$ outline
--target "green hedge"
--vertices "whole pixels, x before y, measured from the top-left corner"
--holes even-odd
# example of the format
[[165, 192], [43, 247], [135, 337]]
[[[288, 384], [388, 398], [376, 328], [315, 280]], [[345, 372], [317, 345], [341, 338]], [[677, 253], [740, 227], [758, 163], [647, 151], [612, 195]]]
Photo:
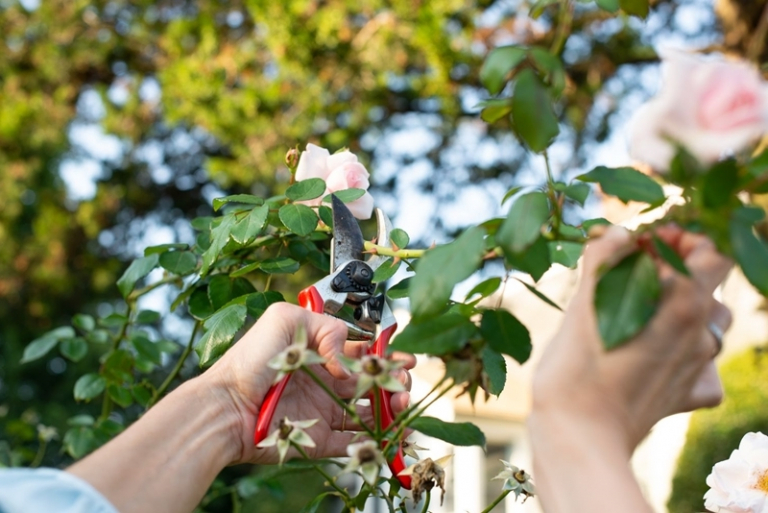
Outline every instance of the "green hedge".
[[725, 400], [718, 408], [697, 411], [692, 417], [685, 446], [679, 458], [668, 508], [671, 513], [690, 513], [704, 511], [703, 496], [708, 489], [705, 480], [715, 463], [727, 459], [747, 432], [758, 431], [768, 434], [768, 356], [751, 349], [725, 362], [720, 369], [725, 391]]

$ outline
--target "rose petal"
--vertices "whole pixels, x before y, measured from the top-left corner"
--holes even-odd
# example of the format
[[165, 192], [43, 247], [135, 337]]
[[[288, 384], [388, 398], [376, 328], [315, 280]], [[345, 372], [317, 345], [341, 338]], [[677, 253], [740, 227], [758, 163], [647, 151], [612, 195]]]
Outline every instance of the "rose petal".
[[652, 101], [640, 108], [632, 121], [632, 127], [630, 131], [629, 152], [631, 157], [636, 160], [647, 164], [657, 171], [663, 171], [667, 169], [670, 162], [674, 156], [675, 150], [673, 146], [661, 136], [657, 121], [661, 117], [662, 105], [658, 102]]
[[371, 218], [374, 202], [373, 198], [367, 191], [362, 197], [346, 205], [355, 218], [363, 220]]
[[310, 178], [317, 178], [326, 179], [329, 171], [327, 163], [330, 155], [327, 149], [308, 143], [305, 151], [302, 151], [297, 167], [295, 176], [298, 181]]
[[333, 192], [344, 190], [351, 188], [358, 188], [367, 190], [370, 185], [368, 172], [362, 164], [355, 162], [348, 162], [332, 169], [326, 179], [326, 184], [329, 190]]
[[345, 151], [338, 152], [333, 154], [328, 157], [327, 164], [329, 170], [332, 170], [341, 165], [348, 162], [358, 162], [358, 157], [349, 151], [345, 150]]

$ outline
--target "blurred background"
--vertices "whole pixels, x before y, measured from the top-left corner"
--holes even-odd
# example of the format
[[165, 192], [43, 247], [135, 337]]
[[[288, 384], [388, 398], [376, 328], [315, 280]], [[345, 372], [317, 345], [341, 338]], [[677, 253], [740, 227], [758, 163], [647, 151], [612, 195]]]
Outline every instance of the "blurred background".
[[[151, 244], [194, 241], [190, 219], [210, 214], [213, 197], [242, 192], [264, 195], [283, 192], [290, 177], [282, 159], [289, 148], [312, 142], [331, 149], [350, 147], [372, 171], [372, 193], [378, 203], [411, 237], [414, 248], [450, 238], [465, 226], [502, 214], [501, 199], [513, 185], [536, 186], [544, 182], [543, 160], [527, 152], [503, 123], [490, 126], [480, 119], [477, 104], [488, 96], [477, 75], [488, 50], [504, 44], [551, 44], [557, 1], [532, 20], [531, 3], [523, 0], [336, 0], [164, 1], [0, 0], [0, 465], [65, 466], [72, 459], [63, 446], [68, 417], [93, 411], [93, 405], [75, 403], [71, 393], [75, 379], [98, 362], [98, 354], [73, 363], [55, 352], [31, 364], [19, 364], [26, 343], [82, 312], [106, 316], [123, 304], [115, 283], [129, 262]], [[626, 165], [625, 127], [635, 109], [655, 92], [660, 82], [657, 50], [666, 46], [743, 55], [765, 32], [759, 29], [766, 0], [658, 0], [647, 19], [609, 15], [592, 1], [574, 1], [572, 31], [563, 53], [567, 76], [560, 111], [561, 133], [550, 154], [556, 174], [566, 179], [596, 164]], [[727, 405], [694, 418], [674, 485], [669, 511], [700, 511], [705, 476], [715, 461], [726, 458], [747, 430], [768, 429], [766, 370], [754, 348], [766, 339], [765, 323], [755, 312], [764, 306], [756, 299], [737, 313], [754, 321], [736, 345], [741, 352], [723, 368], [733, 381]], [[306, 499], [290, 489], [296, 478], [274, 477], [269, 469], [229, 469], [243, 477], [240, 496], [260, 503], [260, 511], [298, 511]], [[573, 220], [601, 215], [603, 205], [596, 201], [566, 213]], [[170, 317], [159, 328], [173, 341], [183, 320]], [[231, 510], [225, 495], [208, 501], [205, 511]], [[510, 453], [510, 444], [483, 453], [491, 462]], [[302, 477], [302, 490], [312, 497], [310, 477]], [[494, 418], [510, 420], [500, 412], [489, 414], [488, 430]], [[552, 323], [550, 313], [541, 314], [541, 324]], [[41, 433], [39, 424], [56, 429]]]

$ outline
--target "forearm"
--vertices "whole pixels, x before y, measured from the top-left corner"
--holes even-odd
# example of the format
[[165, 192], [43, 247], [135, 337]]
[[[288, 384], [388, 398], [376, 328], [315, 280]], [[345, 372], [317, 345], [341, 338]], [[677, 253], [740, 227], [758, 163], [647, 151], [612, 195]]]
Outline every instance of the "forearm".
[[534, 457], [533, 475], [538, 495], [547, 513], [612, 513], [619, 511], [630, 513], [651, 513], [651, 509], [642, 494], [629, 465], [630, 452], [625, 441], [616, 436], [618, 432], [591, 419], [578, 418], [561, 411], [533, 412], [528, 422]]
[[143, 512], [190, 512], [195, 508], [220, 470], [239, 456], [236, 412], [226, 410], [226, 402], [215, 397], [220, 391], [210, 389], [198, 378], [186, 383], [171, 393], [119, 436], [89, 456], [70, 467], [66, 470], [87, 481], [97, 489], [122, 513]]

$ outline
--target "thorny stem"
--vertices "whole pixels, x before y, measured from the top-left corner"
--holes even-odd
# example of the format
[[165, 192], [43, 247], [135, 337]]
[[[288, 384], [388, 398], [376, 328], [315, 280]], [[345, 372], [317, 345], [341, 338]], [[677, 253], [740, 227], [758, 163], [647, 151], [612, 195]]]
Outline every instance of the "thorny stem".
[[367, 252], [384, 256], [389, 256], [402, 259], [419, 258], [425, 254], [426, 250], [422, 249], [399, 249], [397, 250], [376, 244], [370, 241], [365, 241], [364, 244], [365, 251]]
[[547, 177], [547, 194], [552, 204], [554, 215], [552, 226], [555, 236], [559, 236], [559, 231], [562, 214], [559, 200], [554, 185], [554, 180], [552, 174], [550, 162], [547, 151], [546, 150], [543, 154], [545, 160]]
[[490, 513], [496, 505], [497, 505], [512, 491], [510, 490], [506, 490], [501, 493], [489, 506], [484, 509], [481, 513]]
[[212, 502], [218, 498], [224, 495], [231, 493], [236, 490], [236, 486], [230, 486], [212, 492], [209, 496], [202, 501], [199, 506], [200, 508], [204, 508]]
[[231, 492], [232, 500], [232, 512], [235, 513], [240, 513], [241, 511], [241, 504], [240, 499], [237, 493], [236, 489], [233, 488]]
[[168, 276], [154, 283], [148, 285], [140, 289], [138, 289], [129, 294], [125, 301], [131, 302], [148, 293], [155, 289], [167, 284], [175, 282], [181, 279], [177, 276]]
[[750, 38], [747, 50], [747, 56], [749, 60], [759, 64], [759, 60], [763, 52], [766, 38], [768, 35], [768, 4], [766, 4], [756, 29]]
[[[129, 296], [126, 302], [128, 309], [126, 313], [126, 317], [127, 321], [122, 325], [120, 330], [114, 338], [111, 349], [110, 354], [116, 351], [119, 347], [120, 343], [127, 333], [128, 324], [135, 306], [135, 299], [131, 300]], [[112, 409], [112, 400], [107, 390], [103, 391], [104, 397], [102, 405], [102, 411], [100, 416], [100, 420], [103, 420], [109, 417]]]
[[[436, 386], [423, 398], [419, 401], [414, 406], [410, 407], [399, 415], [391, 425], [385, 430], [385, 434], [388, 433], [393, 426], [397, 426], [397, 430], [390, 440], [389, 439], [383, 449], [383, 453], [387, 451], [392, 443], [400, 440], [407, 427], [408, 422], [401, 420], [405, 418], [404, 414], [410, 414], [417, 407], [442, 384], [449, 378], [444, 376]], [[453, 388], [454, 384], [453, 381], [449, 386], [445, 387], [442, 391], [419, 409], [415, 414], [408, 416], [412, 419], [413, 418], [419, 417], [433, 404]]]
[[42, 439], [35, 457], [33, 461], [31, 462], [30, 467], [32, 468], [36, 468], [42, 463], [48, 443], [47, 440]]
[[561, 53], [570, 34], [573, 17], [573, 7], [571, 4], [570, 0], [561, 1], [558, 17], [557, 26], [557, 33], [550, 49], [550, 53], [556, 56]]
[[376, 438], [375, 433], [362, 420], [355, 409], [355, 408], [349, 405], [335, 394], [321, 378], [314, 373], [311, 369], [306, 366], [302, 366], [301, 369], [326, 392], [326, 394], [344, 410], [346, 411], [350, 418], [363, 428], [371, 437]]
[[422, 513], [428, 513], [428, 509], [431, 501], [431, 492], [432, 491], [428, 490], [426, 492], [426, 496], [424, 502], [423, 508], [422, 509]]
[[[351, 509], [355, 507], [350, 503], [351, 498], [346, 490], [341, 488], [329, 474], [318, 464], [312, 463], [314, 469], [324, 477], [328, 482], [330, 486], [340, 493], [347, 507]], [[312, 460], [300, 445], [292, 441], [291, 440], [291, 445], [300, 453], [303, 458], [311, 462]]]
[[147, 409], [151, 408], [162, 396], [167, 389], [180, 372], [187, 358], [191, 352], [193, 347], [196, 335], [200, 327], [200, 323], [196, 321], [187, 345], [173, 369], [158, 389], [154, 393], [147, 407]]

